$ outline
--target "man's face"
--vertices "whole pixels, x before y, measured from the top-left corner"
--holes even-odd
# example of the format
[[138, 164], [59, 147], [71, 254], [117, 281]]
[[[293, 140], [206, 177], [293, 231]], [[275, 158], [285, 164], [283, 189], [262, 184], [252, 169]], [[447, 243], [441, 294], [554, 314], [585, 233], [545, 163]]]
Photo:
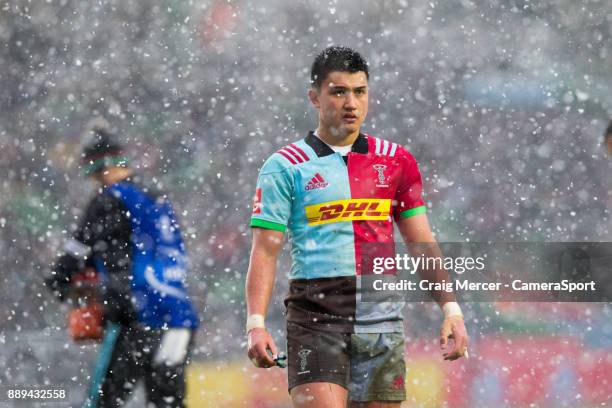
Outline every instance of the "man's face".
[[612, 133], [611, 135], [607, 135], [606, 141], [607, 149], [609, 155], [612, 155]]
[[368, 82], [365, 72], [358, 72], [354, 73], [338, 71], [332, 71], [323, 82], [320, 89], [310, 89], [309, 96], [311, 101], [319, 112], [321, 124], [335, 137], [342, 139], [353, 133], [358, 132], [367, 114], [368, 108]]

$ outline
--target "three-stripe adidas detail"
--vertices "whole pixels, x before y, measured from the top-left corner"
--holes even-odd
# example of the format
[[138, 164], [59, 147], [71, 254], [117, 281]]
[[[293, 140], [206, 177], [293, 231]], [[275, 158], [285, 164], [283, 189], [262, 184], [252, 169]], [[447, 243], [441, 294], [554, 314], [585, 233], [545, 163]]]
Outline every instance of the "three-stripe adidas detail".
[[280, 154], [287, 159], [290, 163], [294, 164], [302, 163], [310, 160], [309, 158], [303, 150], [294, 144], [290, 144], [275, 152]]
[[375, 138], [375, 155], [382, 155], [391, 157], [395, 156], [398, 146], [396, 143], [393, 143], [383, 139]]

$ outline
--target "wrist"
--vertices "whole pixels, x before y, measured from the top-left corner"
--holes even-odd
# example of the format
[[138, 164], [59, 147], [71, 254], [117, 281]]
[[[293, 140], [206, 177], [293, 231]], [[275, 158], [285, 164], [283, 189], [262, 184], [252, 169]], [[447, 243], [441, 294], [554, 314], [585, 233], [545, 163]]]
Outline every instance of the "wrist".
[[265, 329], [265, 319], [263, 315], [261, 314], [252, 314], [248, 316], [246, 324], [246, 332], [247, 334], [252, 330], [256, 328], [260, 328]]
[[444, 318], [447, 318], [455, 316], [462, 317], [463, 319], [463, 314], [461, 309], [458, 303], [456, 302], [446, 302], [442, 307], [442, 308], [444, 314]]

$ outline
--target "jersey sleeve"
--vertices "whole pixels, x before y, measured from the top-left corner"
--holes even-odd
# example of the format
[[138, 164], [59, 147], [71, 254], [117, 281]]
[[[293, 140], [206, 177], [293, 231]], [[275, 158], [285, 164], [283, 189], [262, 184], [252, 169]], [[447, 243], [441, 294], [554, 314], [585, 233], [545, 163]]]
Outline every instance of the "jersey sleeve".
[[259, 174], [257, 182], [255, 195], [253, 201], [253, 210], [251, 220], [251, 227], [263, 228], [285, 232], [287, 226], [290, 218], [293, 198], [293, 179], [290, 167], [285, 166], [276, 156], [279, 155], [273, 155], [264, 165]]
[[401, 176], [395, 198], [394, 217], [397, 220], [407, 218], [419, 214], [425, 213], [426, 209], [424, 201], [422, 197], [422, 178], [416, 161], [412, 155], [404, 149], [400, 147], [401, 171]]

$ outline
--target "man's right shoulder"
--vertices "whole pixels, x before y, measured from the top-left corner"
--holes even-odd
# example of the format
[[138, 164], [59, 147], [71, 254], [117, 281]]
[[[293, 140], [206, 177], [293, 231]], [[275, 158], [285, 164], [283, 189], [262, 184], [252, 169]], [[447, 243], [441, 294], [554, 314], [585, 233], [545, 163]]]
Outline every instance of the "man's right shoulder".
[[298, 141], [288, 144], [280, 148], [267, 159], [261, 169], [260, 173], [266, 173], [281, 172], [289, 170], [297, 166], [299, 166], [311, 160], [311, 155], [312, 155], [303, 139]]

